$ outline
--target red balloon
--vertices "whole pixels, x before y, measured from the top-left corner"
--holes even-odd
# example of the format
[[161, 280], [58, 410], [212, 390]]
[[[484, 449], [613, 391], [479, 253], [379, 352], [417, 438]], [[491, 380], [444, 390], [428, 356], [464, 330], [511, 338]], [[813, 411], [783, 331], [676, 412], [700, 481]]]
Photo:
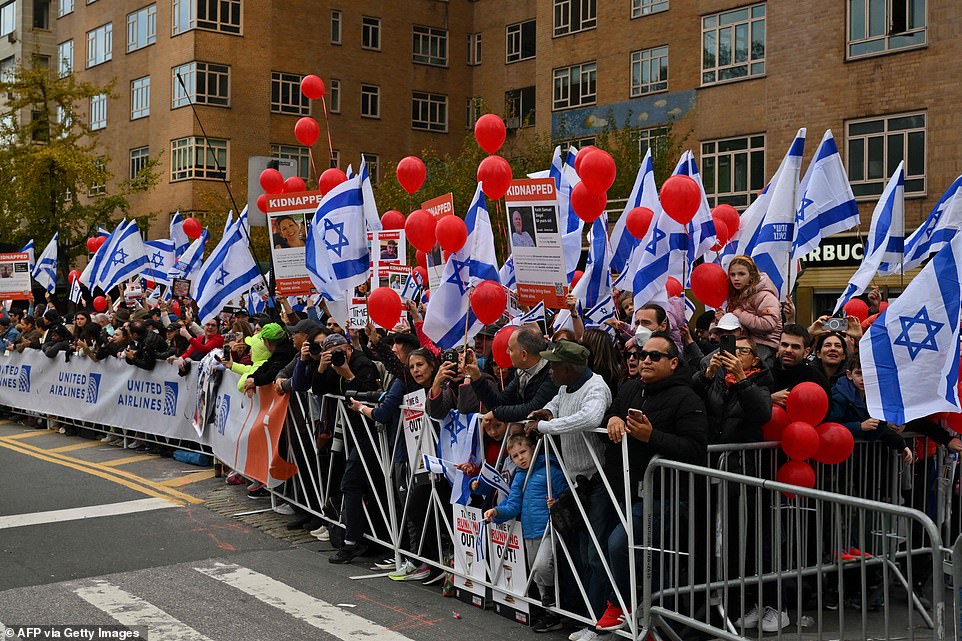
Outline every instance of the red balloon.
[[574, 166], [576, 174], [580, 175], [580, 171], [581, 165], [586, 157], [594, 151], [600, 151], [597, 147], [592, 145], [588, 145], [580, 149], [575, 157]]
[[607, 192], [596, 193], [591, 191], [587, 186], [583, 180], [572, 189], [570, 197], [570, 203], [578, 217], [590, 224], [600, 217], [604, 211], [607, 204]]
[[666, 291], [669, 298], [677, 297], [682, 295], [684, 289], [681, 283], [676, 278], [669, 276], [666, 282]]
[[507, 300], [504, 288], [497, 281], [485, 280], [478, 284], [471, 293], [469, 299], [471, 308], [478, 320], [487, 325], [494, 323], [501, 317], [506, 307]]
[[495, 154], [504, 143], [506, 136], [506, 129], [504, 121], [499, 117], [493, 114], [485, 114], [478, 119], [475, 125], [474, 130], [475, 137], [480, 147], [490, 154]]
[[348, 180], [347, 175], [339, 169], [335, 168], [329, 168], [322, 173], [318, 181], [318, 188], [322, 194], [326, 194], [338, 185]]
[[460, 251], [464, 246], [467, 240], [468, 232], [464, 221], [455, 215], [447, 215], [437, 221], [435, 232], [438, 244], [445, 250], [452, 253]]
[[719, 249], [713, 251], [718, 251], [728, 243], [731, 238], [731, 235], [726, 223], [721, 220], [714, 220], [717, 241], [716, 245]]
[[100, 249], [106, 242], [108, 237], [104, 236], [97, 236], [95, 240], [95, 251]]
[[889, 304], [887, 301], [882, 301], [879, 303], [878, 310], [879, 308], [879, 313], [883, 312], [888, 308]]
[[181, 316], [181, 307], [179, 301], [173, 300], [170, 306], [170, 310], [174, 315]]
[[259, 210], [264, 213], [267, 213], [268, 209], [268, 194], [262, 194], [258, 196], [256, 203]]
[[425, 266], [418, 265], [413, 269], [413, 273], [417, 275], [420, 278], [421, 282], [425, 288], [428, 287], [429, 279], [428, 272]]
[[640, 240], [645, 237], [649, 229], [655, 213], [651, 209], [644, 207], [637, 207], [630, 210], [627, 215], [626, 222], [626, 228], [633, 237]]
[[802, 422], [791, 422], [782, 432], [781, 447], [792, 460], [805, 460], [811, 458], [819, 448], [819, 436], [815, 429], [810, 424]]
[[415, 252], [415, 257], [417, 265], [426, 269], [428, 265], [427, 264], [427, 253], [419, 249]]
[[865, 321], [867, 318], [869, 309], [867, 304], [862, 300], [858, 298], [854, 298], [845, 303], [843, 309], [847, 316], [853, 316], [861, 322]]
[[301, 81], [301, 93], [309, 99], [313, 100], [321, 98], [325, 93], [325, 85], [322, 79], [315, 75], [309, 74], [304, 77]]
[[436, 221], [433, 215], [424, 210], [418, 209], [413, 212], [408, 216], [404, 227], [407, 239], [416, 249], [420, 249], [426, 253], [432, 250], [436, 242]]
[[389, 210], [382, 215], [381, 220], [382, 226], [384, 230], [399, 230], [404, 228], [405, 224], [405, 216], [400, 212], [396, 210]]
[[446, 250], [442, 250], [442, 263], [447, 263], [450, 257], [451, 254], [452, 253]]
[[299, 142], [303, 145], [310, 147], [317, 141], [320, 135], [320, 128], [318, 123], [311, 117], [302, 117], [296, 123], [294, 129], [295, 136]]
[[259, 180], [261, 186], [267, 194], [279, 194], [283, 192], [284, 179], [281, 173], [277, 169], [269, 168], [261, 172]]
[[495, 334], [492, 344], [492, 356], [496, 364], [503, 368], [509, 368], [513, 365], [507, 350], [508, 340], [517, 328], [516, 326], [505, 326]]
[[722, 266], [712, 263], [702, 263], [692, 270], [690, 277], [691, 290], [695, 297], [706, 305], [715, 308], [720, 308], [727, 298], [729, 291], [729, 280], [727, 274]]
[[91, 237], [86, 240], [86, 247], [90, 253], [96, 252], [99, 246], [98, 243], [98, 237]]
[[850, 457], [854, 448], [854, 437], [849, 429], [840, 424], [829, 422], [816, 427], [816, 431], [819, 437], [819, 446], [813, 457], [817, 461], [824, 464], [839, 464]]
[[948, 427], [958, 434], [962, 434], [962, 413], [956, 412], [944, 412], [937, 415], [944, 426]]
[[827, 394], [821, 386], [813, 382], [804, 382], [796, 385], [790, 392], [786, 401], [786, 411], [790, 419], [794, 422], [800, 421], [813, 425], [820, 424], [827, 414], [829, 403]]
[[580, 165], [579, 177], [589, 190], [595, 193], [605, 192], [610, 188], [614, 181], [617, 173], [615, 161], [608, 152], [598, 149], [589, 154]]
[[202, 233], [202, 227], [199, 221], [192, 217], [188, 217], [183, 222], [183, 230], [185, 234], [189, 239], [194, 240], [200, 237]]
[[[816, 478], [814, 470], [807, 462], [793, 460], [785, 463], [778, 470], [776, 474], [776, 480], [781, 483], [812, 489], [815, 485]], [[795, 495], [790, 493], [783, 493], [789, 498], [794, 498]]]
[[306, 185], [303, 179], [297, 176], [293, 176], [285, 180], [284, 185], [284, 193], [291, 193], [306, 191]]
[[105, 296], [97, 296], [92, 301], [94, 309], [98, 312], [104, 312], [107, 308], [107, 302]]
[[729, 239], [733, 237], [737, 232], [740, 226], [740, 216], [738, 212], [733, 206], [726, 204], [722, 204], [714, 208], [711, 213], [713, 220], [717, 221], [721, 220], [727, 228], [729, 233]]
[[570, 289], [574, 289], [585, 273], [581, 270], [576, 270], [573, 275], [570, 285]]
[[482, 183], [482, 190], [487, 197], [496, 200], [502, 198], [508, 189], [512, 178], [511, 168], [508, 162], [500, 156], [493, 155], [484, 158], [478, 166], [477, 175], [477, 180]]
[[762, 433], [764, 441], [781, 441], [783, 432], [790, 422], [787, 414], [781, 406], [777, 405], [773, 405], [770, 419], [762, 428]]
[[426, 169], [424, 164], [419, 157], [412, 156], [408, 156], [399, 161], [396, 170], [396, 175], [399, 183], [409, 194], [413, 194], [418, 191], [425, 181], [426, 175]]
[[389, 287], [378, 287], [371, 292], [368, 298], [368, 312], [371, 319], [374, 323], [386, 329], [393, 329], [400, 320], [403, 308], [401, 299], [397, 292]]
[[683, 175], [673, 175], [666, 180], [662, 186], [660, 194], [660, 200], [665, 213], [681, 224], [687, 224], [692, 220], [701, 204], [701, 194], [697, 184], [691, 177]]
[[81, 272], [78, 270], [71, 270], [68, 274], [68, 283], [72, 284], [81, 277]]

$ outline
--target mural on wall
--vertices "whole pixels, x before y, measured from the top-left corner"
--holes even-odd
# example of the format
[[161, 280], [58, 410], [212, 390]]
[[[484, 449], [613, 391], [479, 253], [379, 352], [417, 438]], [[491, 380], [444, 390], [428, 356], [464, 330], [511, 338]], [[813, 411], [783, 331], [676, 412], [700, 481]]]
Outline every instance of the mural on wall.
[[666, 124], [684, 117], [695, 104], [696, 90], [688, 90], [680, 92], [666, 93], [626, 101], [552, 113], [552, 137], [569, 138], [590, 137], [598, 134], [608, 126], [612, 129], [622, 128], [627, 124], [632, 127], [648, 128]]

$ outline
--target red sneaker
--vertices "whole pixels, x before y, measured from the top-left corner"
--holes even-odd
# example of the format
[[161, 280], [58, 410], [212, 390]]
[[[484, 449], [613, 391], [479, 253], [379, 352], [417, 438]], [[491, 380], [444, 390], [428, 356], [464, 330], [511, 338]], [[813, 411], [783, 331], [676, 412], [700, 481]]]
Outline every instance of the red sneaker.
[[598, 621], [596, 625], [596, 630], [601, 631], [612, 631], [620, 629], [626, 625], [626, 617], [624, 611], [620, 608], [608, 601], [606, 610], [602, 616]]

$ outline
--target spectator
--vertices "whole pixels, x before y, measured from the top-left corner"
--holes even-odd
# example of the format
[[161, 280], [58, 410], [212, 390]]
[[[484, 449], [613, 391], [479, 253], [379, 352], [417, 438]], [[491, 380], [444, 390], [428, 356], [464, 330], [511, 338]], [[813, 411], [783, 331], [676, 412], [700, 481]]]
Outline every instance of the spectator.
[[104, 340], [105, 340], [114, 334], [114, 328], [110, 321], [109, 317], [103, 313], [98, 313], [92, 316], [92, 321], [100, 327], [104, 335]]
[[785, 402], [789, 393], [794, 386], [802, 382], [814, 382], [820, 385], [830, 394], [831, 389], [825, 376], [819, 369], [808, 363], [806, 359], [810, 352], [811, 346], [811, 339], [807, 330], [800, 325], [794, 324], [784, 326], [774, 366], [772, 372], [774, 380], [772, 398], [773, 402], [784, 407]]
[[74, 340], [79, 339], [87, 326], [91, 323], [91, 318], [88, 312], [84, 311], [79, 311], [74, 314], [72, 332]]
[[[309, 319], [303, 319], [293, 326], [288, 328], [295, 351], [296, 356], [278, 373], [274, 381], [275, 391], [281, 395], [291, 392], [291, 378], [303, 347], [305, 343], [310, 344], [322, 332], [325, 338], [328, 334], [316, 321]], [[253, 353], [254, 349], [252, 344], [251, 348], [253, 361]]]
[[136, 320], [131, 323], [130, 327], [131, 343], [124, 352], [126, 361], [142, 369], [153, 370], [158, 359], [162, 357], [167, 350], [167, 344], [161, 336], [152, 330], [148, 330], [144, 320]]
[[41, 349], [48, 358], [54, 358], [61, 352], [68, 353], [72, 351], [71, 345], [72, 335], [63, 323], [52, 324], [48, 331]]
[[270, 323], [261, 329], [259, 336], [270, 355], [267, 359], [251, 372], [244, 384], [244, 391], [248, 396], [252, 396], [256, 387], [267, 385], [273, 385], [278, 374], [297, 355], [293, 343], [285, 330], [278, 323]]
[[24, 315], [22, 322], [22, 330], [18, 339], [15, 345], [16, 350], [21, 354], [26, 348], [38, 349], [40, 348], [43, 332], [37, 325], [34, 317], [30, 315]]
[[624, 379], [625, 373], [625, 368], [621, 357], [610, 337], [605, 331], [597, 329], [587, 329], [584, 333], [580, 342], [588, 349], [589, 353], [588, 367], [594, 372], [602, 376], [603, 379], [608, 385], [613, 396]]
[[830, 385], [834, 385], [838, 380], [846, 374], [848, 357], [848, 345], [844, 334], [837, 332], [831, 332], [820, 335], [816, 341], [814, 350], [815, 358], [813, 364], [825, 375]]
[[219, 332], [219, 324], [216, 318], [212, 318], [204, 323], [204, 335], [197, 337], [191, 337], [188, 332], [184, 330], [189, 342], [189, 348], [178, 357], [170, 356], [167, 361], [176, 363], [182, 375], [186, 375], [190, 370], [190, 362], [194, 360], [198, 361], [215, 349], [222, 349], [224, 345], [224, 337]]
[[96, 360], [100, 361], [112, 357], [121, 357], [126, 350], [131, 341], [129, 330], [125, 327], [118, 327], [108, 341], [99, 348], [96, 353]]
[[11, 350], [19, 339], [20, 333], [9, 317], [5, 316], [0, 318], [0, 346], [6, 351]]
[[[736, 316], [749, 337], [753, 339], [760, 358], [767, 363], [771, 363], [773, 354], [779, 345], [779, 335], [782, 330], [781, 311], [778, 292], [767, 275], [760, 273], [752, 259], [747, 256], [736, 256], [730, 263], [728, 269], [729, 281], [729, 293], [725, 309]], [[720, 310], [715, 313], [719, 318], [723, 315]]]

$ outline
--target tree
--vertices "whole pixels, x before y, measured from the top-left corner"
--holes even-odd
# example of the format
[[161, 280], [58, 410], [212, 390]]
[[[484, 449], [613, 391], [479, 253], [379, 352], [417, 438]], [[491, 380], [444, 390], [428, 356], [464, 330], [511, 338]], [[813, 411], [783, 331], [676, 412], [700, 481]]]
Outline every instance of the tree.
[[[59, 232], [60, 269], [66, 274], [73, 258], [86, 252], [85, 240], [100, 225], [112, 228], [117, 213], [129, 217], [129, 195], [152, 189], [159, 181], [154, 171], [158, 158], [150, 159], [135, 178], [121, 181], [113, 187], [108, 169], [109, 159], [97, 145], [98, 135], [83, 118], [76, 117], [77, 105], [101, 95], [110, 98], [114, 83], [104, 87], [78, 81], [72, 74], [59, 78], [55, 69], [21, 66], [0, 81], [0, 94], [6, 94], [5, 114], [0, 119], [0, 211], [10, 223], [2, 227], [0, 238], [14, 244], [22, 244], [33, 237], [41, 248], [55, 232]], [[140, 229], [147, 229], [153, 213], [136, 217]]]

